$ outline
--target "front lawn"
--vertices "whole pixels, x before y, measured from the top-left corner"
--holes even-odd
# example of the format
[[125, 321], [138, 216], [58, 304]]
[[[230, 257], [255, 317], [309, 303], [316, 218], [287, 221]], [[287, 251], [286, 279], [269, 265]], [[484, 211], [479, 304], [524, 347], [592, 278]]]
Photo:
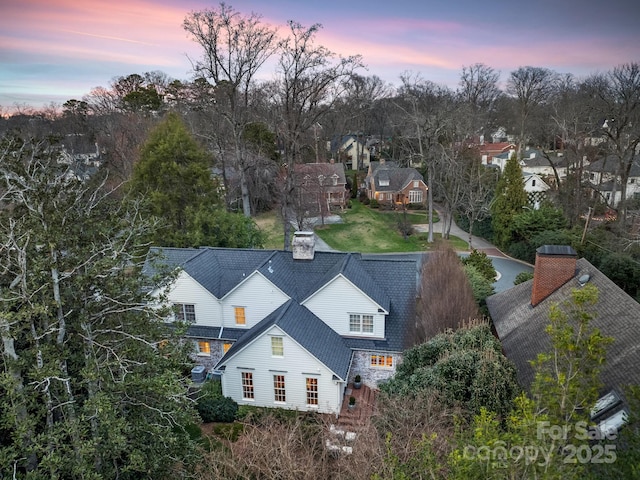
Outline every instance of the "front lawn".
[[[351, 251], [365, 253], [394, 253], [415, 252], [428, 250], [435, 245], [427, 243], [428, 233], [414, 233], [406, 238], [400, 233], [399, 224], [405, 222], [414, 225], [427, 223], [427, 211], [406, 213], [398, 211], [382, 211], [365, 206], [357, 201], [352, 201], [352, 207], [341, 214], [342, 223], [327, 225], [314, 229], [318, 236], [334, 249], [341, 251]], [[452, 247], [456, 249], [467, 249], [467, 243], [454, 237], [450, 240]], [[440, 241], [440, 234], [434, 234], [435, 241]], [[434, 211], [434, 221], [438, 220], [437, 216]]]
[[[399, 253], [427, 251], [435, 246], [427, 242], [428, 233], [415, 233], [404, 239], [398, 227], [399, 223], [404, 222], [413, 225], [428, 224], [427, 211], [415, 211], [404, 213], [400, 211], [387, 211], [370, 208], [353, 199], [351, 208], [346, 210], [340, 214], [343, 223], [329, 224], [315, 229], [316, 234], [330, 246], [336, 250], [366, 253]], [[258, 215], [255, 219], [265, 238], [264, 245], [265, 249], [283, 249], [284, 237], [281, 220], [274, 211]], [[454, 250], [467, 250], [468, 246], [465, 241], [456, 237], [452, 237], [448, 242]], [[434, 233], [435, 242], [441, 241], [440, 233]], [[434, 222], [440, 220], [434, 211]]]

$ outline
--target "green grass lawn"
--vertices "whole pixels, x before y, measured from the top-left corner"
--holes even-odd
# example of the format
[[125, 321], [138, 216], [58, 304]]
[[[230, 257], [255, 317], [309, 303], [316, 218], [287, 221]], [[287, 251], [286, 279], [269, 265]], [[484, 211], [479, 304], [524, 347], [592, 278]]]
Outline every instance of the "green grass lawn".
[[[352, 207], [341, 214], [342, 223], [316, 227], [315, 231], [318, 236], [334, 249], [341, 251], [351, 251], [365, 253], [419, 252], [433, 249], [436, 243], [441, 241], [440, 234], [434, 234], [435, 243], [429, 245], [427, 233], [416, 233], [404, 239], [398, 228], [398, 223], [404, 220], [412, 224], [427, 224], [427, 211], [405, 213], [395, 211], [382, 211], [365, 206], [357, 201], [352, 201]], [[284, 240], [281, 221], [274, 213], [258, 215], [256, 222], [265, 235], [265, 248], [274, 249], [282, 249]], [[467, 250], [467, 242], [456, 237], [451, 237], [448, 241], [449, 245], [456, 250]], [[439, 221], [434, 211], [434, 222]]]

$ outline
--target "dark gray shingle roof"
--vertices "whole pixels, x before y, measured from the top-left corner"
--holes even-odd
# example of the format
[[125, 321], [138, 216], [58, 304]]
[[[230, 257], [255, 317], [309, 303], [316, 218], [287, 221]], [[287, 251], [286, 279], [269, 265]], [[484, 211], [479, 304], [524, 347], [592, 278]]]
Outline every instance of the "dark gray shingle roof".
[[571, 290], [579, 287], [578, 279], [585, 274], [590, 274], [589, 283], [594, 284], [599, 290], [599, 300], [595, 307], [596, 317], [590, 324], [599, 329], [603, 335], [613, 337], [614, 341], [607, 349], [606, 361], [601, 376], [607, 390], [629, 384], [640, 384], [640, 311], [640, 305], [585, 259], [577, 259], [577, 275], [533, 308], [530, 303], [533, 280], [527, 281], [510, 289], [487, 298], [487, 304], [505, 353], [516, 365], [520, 382], [527, 389], [532, 382], [534, 373], [529, 361], [535, 359], [538, 353], [550, 350], [549, 338], [544, 329], [549, 322], [549, 308], [554, 303], [562, 303], [569, 299]]
[[216, 366], [217, 368], [241, 351], [244, 347], [256, 339], [273, 326], [277, 326], [316, 358], [342, 380], [346, 380], [352, 353], [345, 343], [342, 337], [308, 310], [293, 300], [289, 300], [273, 312], [245, 334], [234, 344]]

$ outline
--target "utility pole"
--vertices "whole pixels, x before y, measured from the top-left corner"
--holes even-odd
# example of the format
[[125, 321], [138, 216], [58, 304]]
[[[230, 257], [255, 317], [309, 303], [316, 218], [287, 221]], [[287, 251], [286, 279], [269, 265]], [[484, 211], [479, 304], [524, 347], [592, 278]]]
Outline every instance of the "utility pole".
[[590, 221], [592, 209], [592, 207], [588, 207], [588, 212], [581, 240], [581, 245], [583, 245], [585, 240], [586, 235], [588, 226]]

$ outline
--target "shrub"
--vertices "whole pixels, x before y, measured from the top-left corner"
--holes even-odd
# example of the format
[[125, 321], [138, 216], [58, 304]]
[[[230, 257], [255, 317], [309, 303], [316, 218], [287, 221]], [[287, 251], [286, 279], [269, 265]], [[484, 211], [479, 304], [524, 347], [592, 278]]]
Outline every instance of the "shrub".
[[370, 208], [379, 208], [379, 202], [375, 199], [371, 199], [370, 198], [369, 203]]
[[485, 278], [492, 283], [494, 282], [497, 275], [497, 273], [493, 265], [492, 261], [485, 252], [481, 252], [475, 249], [467, 257], [462, 259], [462, 263], [466, 266], [472, 266]]
[[515, 277], [514, 281], [514, 285], [519, 285], [517, 284], [523, 283], [533, 278], [533, 272], [523, 271], [525, 272], [521, 272]]
[[238, 409], [238, 404], [232, 399], [228, 397], [224, 397], [220, 396], [216, 397], [208, 396], [202, 396], [197, 403], [197, 409], [204, 423], [213, 422], [224, 422], [229, 423], [235, 420]]

